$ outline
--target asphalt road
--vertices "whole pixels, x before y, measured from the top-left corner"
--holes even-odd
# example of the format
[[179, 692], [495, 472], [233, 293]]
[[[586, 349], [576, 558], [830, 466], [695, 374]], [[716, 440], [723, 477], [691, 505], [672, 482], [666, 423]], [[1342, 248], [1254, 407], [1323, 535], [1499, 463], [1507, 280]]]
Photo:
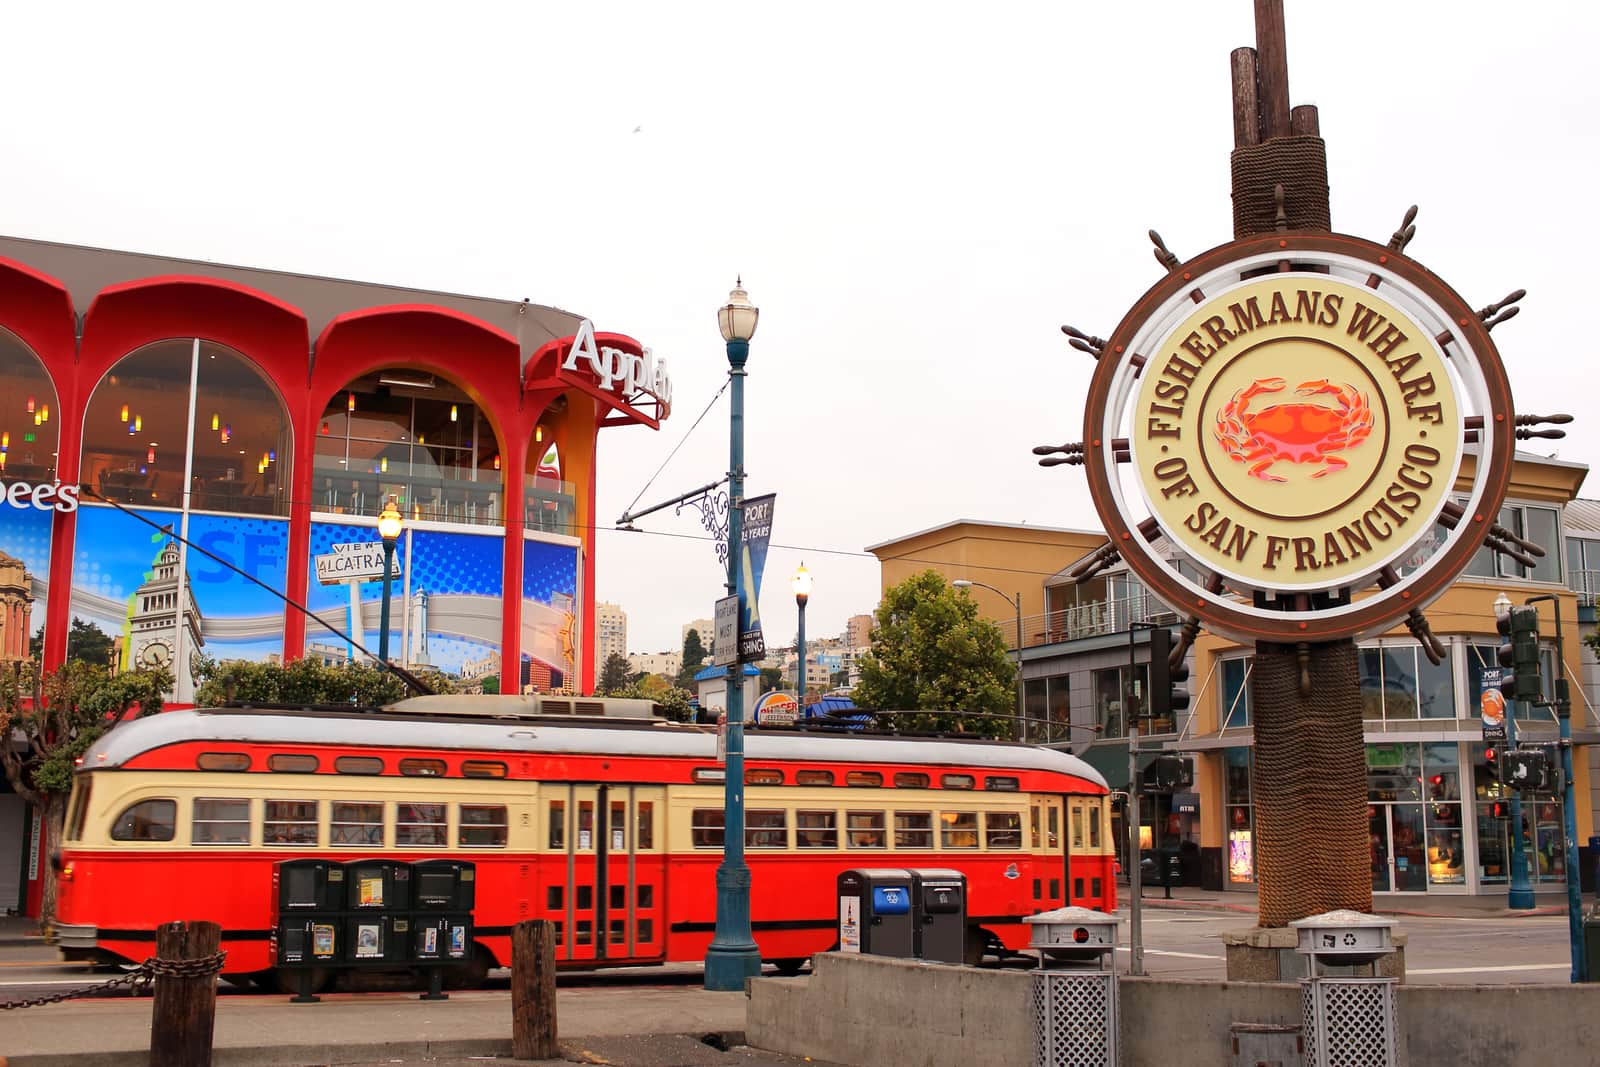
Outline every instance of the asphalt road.
[[[1406, 917], [1397, 929], [1407, 934], [1407, 982], [1416, 984], [1566, 984], [1570, 974], [1568, 927], [1564, 915], [1503, 918]], [[1224, 979], [1225, 963], [1221, 934], [1253, 926], [1250, 915], [1196, 909], [1146, 908], [1142, 916], [1145, 968], [1153, 976]], [[54, 951], [38, 942], [23, 944], [0, 944], [0, 1002], [44, 996], [106, 981], [117, 974], [56, 961]], [[605, 985], [680, 986], [699, 983], [698, 965], [681, 964], [662, 967], [623, 969], [561, 975], [562, 988]], [[1125, 971], [1130, 957], [1126, 909], [1122, 909], [1118, 966]], [[257, 996], [259, 991], [238, 989], [224, 983], [218, 988], [224, 996]], [[505, 971], [493, 972], [488, 989], [508, 989]], [[392, 992], [399, 987], [374, 979], [381, 990]], [[1012, 961], [1010, 966], [1029, 966], [1025, 961]]]

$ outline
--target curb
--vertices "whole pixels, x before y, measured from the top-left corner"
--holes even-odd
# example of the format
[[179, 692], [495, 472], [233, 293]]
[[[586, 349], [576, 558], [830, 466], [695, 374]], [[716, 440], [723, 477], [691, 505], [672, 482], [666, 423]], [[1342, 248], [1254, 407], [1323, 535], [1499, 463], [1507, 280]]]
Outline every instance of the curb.
[[[1546, 905], [1528, 909], [1504, 909], [1460, 915], [1439, 912], [1380, 907], [1374, 908], [1375, 914], [1416, 918], [1451, 918], [1471, 920], [1481, 920], [1567, 915], [1567, 907], [1559, 905]], [[1146, 898], [1141, 901], [1142, 908], [1219, 911], [1253, 915], [1258, 913], [1258, 906], [1226, 903], [1218, 901], [1187, 898]]]
[[[366, 1064], [388, 1061], [421, 1061], [434, 1059], [484, 1057], [511, 1058], [514, 1045], [509, 1038], [464, 1038], [457, 1039], [385, 1042], [364, 1044], [322, 1043], [265, 1047], [214, 1047], [212, 1061], [214, 1067], [305, 1067], [309, 1065]], [[148, 1067], [150, 1052], [148, 1045], [139, 1048], [86, 1052], [64, 1052], [12, 1055], [7, 1062], [7, 1067]]]

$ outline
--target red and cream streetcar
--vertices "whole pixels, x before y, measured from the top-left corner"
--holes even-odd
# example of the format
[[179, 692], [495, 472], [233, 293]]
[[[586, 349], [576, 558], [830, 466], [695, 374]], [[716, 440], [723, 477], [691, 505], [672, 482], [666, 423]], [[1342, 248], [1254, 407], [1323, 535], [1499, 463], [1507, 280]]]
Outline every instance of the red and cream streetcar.
[[[544, 917], [558, 926], [558, 963], [577, 968], [702, 960], [714, 929], [714, 872], [722, 853], [723, 787], [713, 728], [655, 720], [649, 702], [502, 696], [425, 696], [376, 710], [205, 709], [164, 713], [117, 726], [84, 755], [71, 799], [61, 855], [56, 940], [67, 958], [138, 962], [152, 953], [156, 925], [173, 919], [217, 921], [231, 978], [271, 977], [274, 865], [285, 859], [468, 859], [477, 871], [474, 953], [456, 981], [474, 985], [490, 967], [510, 965], [510, 932], [517, 921]], [[835, 943], [835, 879], [844, 868], [954, 866], [969, 878], [968, 957], [1027, 944], [1023, 916], [1069, 904], [1115, 908], [1108, 788], [1098, 772], [1068, 753], [1003, 742], [790, 730], [750, 730], [746, 756], [746, 836], [753, 928], [764, 959], [788, 970]]]

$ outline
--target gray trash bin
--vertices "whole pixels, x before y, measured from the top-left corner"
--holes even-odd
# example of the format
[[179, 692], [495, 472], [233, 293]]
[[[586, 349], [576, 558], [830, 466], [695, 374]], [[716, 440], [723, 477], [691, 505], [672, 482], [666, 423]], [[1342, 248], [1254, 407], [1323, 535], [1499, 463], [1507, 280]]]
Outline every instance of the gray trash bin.
[[917, 914], [915, 955], [931, 962], [964, 963], [967, 931], [966, 878], [962, 872], [951, 869], [912, 869], [914, 907]]
[[840, 952], [856, 952], [906, 958], [915, 957], [916, 925], [914, 919], [912, 874], [907, 869], [849, 869], [838, 876], [838, 943]]

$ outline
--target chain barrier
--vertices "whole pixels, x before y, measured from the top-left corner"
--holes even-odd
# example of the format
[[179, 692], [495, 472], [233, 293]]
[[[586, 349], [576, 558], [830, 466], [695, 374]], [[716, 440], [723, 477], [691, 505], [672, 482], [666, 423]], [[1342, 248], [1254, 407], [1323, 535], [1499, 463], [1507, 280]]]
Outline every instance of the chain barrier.
[[0, 1011], [47, 1005], [104, 993], [126, 987], [132, 995], [141, 996], [147, 994], [155, 978], [201, 978], [220, 973], [227, 953], [220, 951], [210, 956], [187, 960], [165, 960], [154, 957], [148, 958], [131, 972], [102, 983], [28, 999], [0, 1002]]

